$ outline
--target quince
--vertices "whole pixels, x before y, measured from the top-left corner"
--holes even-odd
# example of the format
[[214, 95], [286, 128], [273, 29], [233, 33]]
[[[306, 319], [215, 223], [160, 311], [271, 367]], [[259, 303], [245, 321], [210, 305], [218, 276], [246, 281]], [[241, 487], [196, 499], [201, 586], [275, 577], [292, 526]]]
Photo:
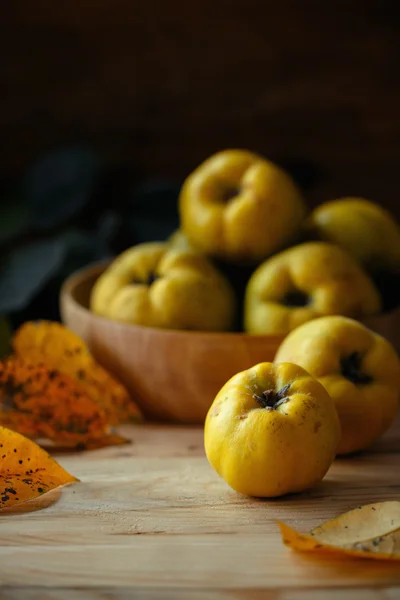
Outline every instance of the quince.
[[319, 316], [337, 314], [357, 318], [378, 313], [381, 307], [380, 296], [372, 281], [364, 272], [357, 262], [346, 252], [337, 246], [322, 242], [309, 242], [291, 248], [267, 260], [257, 268], [250, 279], [246, 290], [244, 324], [246, 332], [254, 334], [269, 334], [284, 335], [301, 324]]
[[392, 422], [398, 410], [400, 390], [400, 362], [396, 352], [389, 342], [357, 321], [339, 316], [331, 316], [317, 319], [303, 325], [292, 332], [286, 337], [277, 351], [275, 359], [275, 363], [292, 361], [304, 368], [323, 385], [335, 403], [341, 424], [341, 439], [337, 454], [346, 454], [366, 448], [386, 430]]
[[287, 245], [300, 230], [305, 214], [305, 208], [301, 194], [291, 177], [276, 165], [256, 154], [243, 150], [225, 150], [210, 157], [185, 179], [179, 199], [181, 223], [182, 230], [189, 240], [199, 251], [226, 261], [254, 263], [261, 260]]
[[378, 272], [382, 270], [400, 273], [400, 227], [392, 215], [382, 207], [366, 199], [349, 197], [324, 203], [314, 210], [307, 221], [306, 228], [321, 239], [335, 243], [343, 247], [371, 272]]
[[205, 257], [195, 253], [170, 249], [168, 244], [153, 242], [139, 245], [124, 251], [100, 276], [93, 288], [90, 301], [91, 310], [97, 314], [115, 320], [140, 325], [160, 328], [217, 331], [229, 330], [234, 322], [236, 304], [233, 290], [227, 281]]
[[251, 496], [264, 497], [280, 496], [290, 492], [297, 492], [310, 488], [322, 479], [333, 461], [340, 438], [340, 424], [333, 401], [322, 386], [299, 366], [288, 363], [277, 364], [261, 363], [232, 377], [221, 389], [210, 408], [205, 421], [204, 440], [206, 454], [210, 463], [220, 476], [237, 492]]
[[181, 229], [176, 229], [178, 230], [174, 231], [167, 241], [169, 247], [175, 250], [188, 251], [197, 251], [192, 244], [190, 244], [186, 236]]

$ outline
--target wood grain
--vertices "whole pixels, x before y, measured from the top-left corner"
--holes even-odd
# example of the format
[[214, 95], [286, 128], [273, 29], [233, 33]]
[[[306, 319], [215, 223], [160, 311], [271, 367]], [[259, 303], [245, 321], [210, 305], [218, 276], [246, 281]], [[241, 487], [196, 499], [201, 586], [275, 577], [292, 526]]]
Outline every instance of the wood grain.
[[[195, 590], [188, 588], [169, 588], [165, 589], [155, 588], [93, 588], [89, 590], [84, 588], [61, 588], [48, 590], [47, 588], [40, 587], [28, 590], [24, 588], [14, 589], [6, 588], [7, 600], [133, 600], [185, 600], [204, 600], [205, 596], [204, 590]], [[363, 600], [398, 600], [400, 593], [399, 587], [384, 589], [370, 589], [364, 588], [342, 589], [325, 589], [282, 590], [278, 589], [264, 590], [247, 589], [239, 590], [217, 590], [207, 589], [206, 596], [208, 600], [321, 600], [322, 596], [325, 600], [359, 600], [362, 596]]]
[[282, 600], [317, 599], [322, 592], [327, 600], [354, 600], [360, 592], [368, 600], [393, 600], [400, 591], [400, 571], [397, 564], [358, 560], [336, 559], [293, 553], [282, 544], [276, 524], [278, 518], [305, 531], [321, 522], [362, 503], [400, 498], [399, 447], [387, 448], [400, 434], [400, 419], [389, 433], [368, 453], [335, 462], [323, 482], [311, 491], [271, 501], [254, 500], [236, 494], [213, 472], [204, 455], [202, 428], [148, 425], [126, 426], [122, 431], [133, 440], [130, 446], [108, 448], [77, 455], [65, 454], [57, 457], [61, 464], [81, 479], [81, 483], [63, 489], [57, 498], [43, 510], [30, 511], [12, 510], [3, 511], [0, 517], [0, 584], [5, 587], [8, 599], [27, 597], [60, 600], [67, 598], [127, 598], [134, 589], [136, 598], [171, 598], [194, 600], [206, 591], [210, 599], [275, 598]]
[[345, 194], [367, 195], [400, 213], [397, 197], [400, 141], [400, 80], [398, 76], [400, 13], [394, 0], [363, 0], [328, 2], [282, 0], [273, 3], [260, 0], [204, 0], [199, 4], [173, 0], [165, 3], [154, 0], [133, 3], [126, 0], [72, 0], [66, 4], [49, 1], [14, 0], [3, 4], [0, 24], [1, 76], [6, 94], [2, 95], [0, 164], [3, 174], [16, 173], [40, 153], [61, 144], [89, 141], [112, 160], [127, 164], [144, 175], [183, 177], [208, 155], [223, 147], [248, 147], [286, 165], [308, 183], [310, 203]]

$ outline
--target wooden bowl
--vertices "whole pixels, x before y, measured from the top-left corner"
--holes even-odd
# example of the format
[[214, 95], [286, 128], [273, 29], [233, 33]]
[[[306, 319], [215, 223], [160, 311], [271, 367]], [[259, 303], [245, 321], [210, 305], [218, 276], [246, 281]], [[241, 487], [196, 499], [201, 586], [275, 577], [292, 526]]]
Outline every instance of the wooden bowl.
[[[178, 331], [157, 329], [116, 322], [91, 313], [88, 308], [91, 289], [95, 281], [105, 268], [105, 263], [89, 267], [71, 276], [63, 285], [60, 297], [61, 316], [64, 323], [87, 343], [92, 353], [101, 364], [115, 374], [126, 386], [139, 405], [145, 417], [152, 420], [191, 424], [202, 424], [214, 397], [225, 382], [236, 373], [264, 361], [272, 361], [283, 336], [258, 336], [241, 333], [214, 333]], [[392, 313], [364, 320], [366, 325], [385, 336], [399, 349], [400, 345], [400, 309]]]
[[126, 386], [137, 402], [146, 417], [153, 420], [197, 424], [203, 423], [207, 412], [218, 391], [231, 376], [260, 362], [272, 360], [282, 337], [252, 336], [240, 333], [214, 333], [165, 330], [120, 323], [95, 315], [88, 310], [90, 292], [95, 281], [106, 265], [95, 265], [72, 275], [62, 287], [60, 299], [61, 316], [64, 323], [87, 343], [92, 353], [103, 366], [113, 372]]

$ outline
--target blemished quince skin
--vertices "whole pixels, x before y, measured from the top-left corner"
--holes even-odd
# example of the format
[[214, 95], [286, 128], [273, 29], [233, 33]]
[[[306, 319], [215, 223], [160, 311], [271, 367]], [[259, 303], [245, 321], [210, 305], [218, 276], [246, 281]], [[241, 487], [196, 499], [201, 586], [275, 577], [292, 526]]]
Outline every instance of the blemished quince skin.
[[292, 179], [286, 172], [273, 163], [254, 153], [244, 150], [225, 150], [213, 155], [194, 170], [184, 182], [179, 199], [181, 229], [193, 245], [202, 253], [230, 262], [256, 263], [287, 245], [300, 230], [306, 212], [301, 193]]
[[372, 281], [362, 268], [346, 251], [335, 245], [322, 242], [308, 242], [288, 249], [268, 259], [256, 269], [249, 281], [246, 289], [244, 323], [247, 333], [256, 334], [285, 335], [301, 324], [319, 316], [336, 314], [357, 318], [379, 313], [381, 306], [380, 294]]
[[334, 459], [340, 437], [340, 424], [334, 404], [324, 388], [301, 367], [288, 363], [277, 364], [261, 363], [232, 377], [221, 389], [210, 408], [205, 421], [204, 442], [208, 460], [217, 473], [237, 492], [254, 497], [276, 497], [292, 492], [299, 492], [312, 487], [324, 477]]
[[335, 243], [343, 247], [370, 271], [375, 272], [382, 270], [400, 272], [400, 227], [391, 213], [374, 202], [361, 198], [349, 197], [327, 202], [315, 208], [305, 224], [305, 229], [310, 231], [321, 239]]
[[233, 290], [228, 282], [210, 263], [205, 257], [195, 253], [170, 249], [166, 243], [151, 242], [138, 245], [122, 252], [99, 277], [92, 290], [90, 306], [94, 313], [118, 321], [157, 328], [215, 331], [225, 331], [230, 329], [234, 321], [236, 304]]
[[400, 392], [400, 362], [396, 352], [389, 342], [360, 323], [351, 319], [339, 316], [332, 316], [319, 318], [303, 325], [292, 332], [284, 339], [276, 354], [275, 363], [292, 361], [304, 368], [323, 385], [335, 403], [341, 424], [341, 439], [337, 454], [346, 454], [365, 449], [387, 429], [394, 419], [398, 409]]

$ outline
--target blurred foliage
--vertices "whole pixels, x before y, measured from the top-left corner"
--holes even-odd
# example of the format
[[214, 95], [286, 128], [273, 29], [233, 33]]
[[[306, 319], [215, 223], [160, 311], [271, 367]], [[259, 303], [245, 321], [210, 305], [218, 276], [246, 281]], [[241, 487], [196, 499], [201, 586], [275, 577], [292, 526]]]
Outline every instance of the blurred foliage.
[[107, 164], [91, 147], [75, 146], [61, 149], [39, 158], [17, 181], [4, 183], [0, 188], [0, 353], [6, 351], [10, 328], [28, 319], [59, 319], [58, 296], [61, 284], [72, 272], [94, 262], [108, 259], [130, 246], [145, 241], [166, 239], [178, 226], [177, 200], [180, 187], [178, 182], [160, 180], [147, 182], [130, 169]]

